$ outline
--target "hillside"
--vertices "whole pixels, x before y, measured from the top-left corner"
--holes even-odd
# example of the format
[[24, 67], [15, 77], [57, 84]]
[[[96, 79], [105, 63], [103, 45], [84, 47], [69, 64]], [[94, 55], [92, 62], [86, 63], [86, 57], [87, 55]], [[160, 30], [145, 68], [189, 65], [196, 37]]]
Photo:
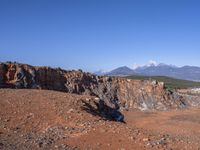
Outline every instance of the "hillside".
[[192, 66], [188, 66], [178, 67], [173, 65], [169, 65], [161, 63], [157, 65], [154, 64], [141, 66], [134, 69], [133, 69], [126, 67], [127, 66], [117, 68], [109, 72], [105, 73], [105, 75], [114, 76], [129, 76], [133, 75], [146, 76], [165, 76], [178, 79], [196, 81], [200, 81], [200, 67]]
[[178, 111], [154, 112], [128, 111], [123, 111], [126, 123], [115, 122], [101, 117], [96, 109], [95, 103], [96, 99], [90, 96], [73, 94], [48, 90], [24, 89], [0, 89], [0, 149], [3, 150], [54, 150], [122, 150], [178, 150], [191, 150], [198, 149], [200, 145], [199, 141], [200, 137], [199, 125], [200, 119], [200, 109], [191, 109]]
[[200, 87], [200, 82], [198, 82], [186, 80], [177, 79], [169, 77], [161, 76], [141, 76], [133, 75], [131, 76], [130, 76], [125, 77], [131, 79], [146, 80], [156, 80], [160, 82], [164, 82], [166, 87], [166, 88], [171, 89], [180, 89], [191, 88]]
[[[14, 149], [18, 150], [25, 149], [51, 150], [55, 149], [64, 150], [83, 150], [87, 149], [124, 150], [144, 150], [148, 149], [153, 150], [162, 150], [197, 149], [200, 147], [199, 140], [199, 117], [200, 96], [196, 94], [179, 93], [178, 91], [171, 91], [166, 89], [163, 82], [159, 82], [155, 80], [143, 80], [148, 78], [132, 76], [127, 79], [126, 77], [97, 76], [77, 70], [69, 71], [58, 68], [44, 67], [38, 67], [25, 64], [13, 63], [0, 63], [0, 149]], [[177, 82], [186, 85], [187, 81], [174, 80], [163, 77], [155, 77], [161, 81], [169, 81], [174, 84]]]
[[121, 67], [120, 67], [109, 72], [104, 74], [104, 75], [115, 76], [121, 76], [132, 75], [136, 73], [131, 69], [125, 66]]
[[[42, 67], [38, 67], [24, 64], [14, 63], [0, 63], [0, 87], [7, 88], [15, 88], [19, 89], [23, 88], [28, 89], [45, 89], [59, 91], [76, 94], [83, 95], [95, 96], [99, 98], [108, 106], [116, 110], [130, 109], [149, 110], [160, 110], [179, 109], [191, 106], [185, 102], [188, 100], [183, 98], [175, 93], [166, 90], [163, 84], [158, 82], [136, 80], [131, 80], [119, 77], [96, 76], [92, 74], [80, 71], [69, 71], [58, 68]], [[117, 119], [115, 111], [110, 111], [109, 115], [113, 116], [113, 118]]]

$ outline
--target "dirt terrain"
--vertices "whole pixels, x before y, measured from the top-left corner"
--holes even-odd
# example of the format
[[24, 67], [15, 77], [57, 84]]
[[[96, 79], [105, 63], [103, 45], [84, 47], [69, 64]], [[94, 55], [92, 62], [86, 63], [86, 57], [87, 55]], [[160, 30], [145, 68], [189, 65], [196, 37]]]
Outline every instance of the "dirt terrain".
[[[16, 150], [29, 149], [57, 149], [76, 150], [89, 149], [93, 150], [104, 149], [112, 150], [155, 149], [169, 150], [188, 149], [194, 150], [200, 149], [200, 109], [193, 109], [177, 110], [161, 112], [157, 112], [127, 111], [123, 111], [125, 123], [112, 121], [101, 116], [91, 111], [92, 105], [96, 98], [89, 96], [71, 94], [47, 90], [19, 89], [0, 89], [0, 149]], [[82, 109], [88, 107], [89, 109]]]

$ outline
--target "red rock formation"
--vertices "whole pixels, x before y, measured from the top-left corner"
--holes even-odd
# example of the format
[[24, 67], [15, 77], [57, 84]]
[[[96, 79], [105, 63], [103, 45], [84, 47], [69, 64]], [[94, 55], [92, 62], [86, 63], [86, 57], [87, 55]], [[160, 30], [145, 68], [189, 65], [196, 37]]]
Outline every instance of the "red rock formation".
[[185, 103], [182, 98], [174, 93], [168, 91], [164, 88], [164, 84], [160, 82], [154, 81], [147, 81], [133, 80], [122, 78], [106, 77], [96, 76], [89, 73], [85, 73], [81, 71], [67, 71], [60, 69], [55, 69], [48, 67], [34, 67], [29, 65], [14, 63], [0, 63], [0, 87], [19, 88], [36, 88], [54, 90], [72, 93], [90, 95], [99, 97], [102, 100], [109, 106], [114, 108], [129, 109], [136, 108], [142, 110], [166, 110], [172, 108], [181, 108], [185, 106]]

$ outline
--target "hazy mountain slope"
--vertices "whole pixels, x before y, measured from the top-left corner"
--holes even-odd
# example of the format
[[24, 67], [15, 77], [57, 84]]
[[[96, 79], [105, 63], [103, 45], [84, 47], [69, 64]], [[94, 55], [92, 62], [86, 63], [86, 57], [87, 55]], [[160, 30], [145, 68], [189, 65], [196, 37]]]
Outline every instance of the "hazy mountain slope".
[[122, 66], [124, 67], [120, 67], [113, 70], [107, 73], [105, 73], [105, 75], [116, 76], [114, 75], [118, 76], [131, 75], [135, 74], [135, 71], [129, 68], [130, 67]]
[[200, 79], [200, 67], [190, 66], [177, 67], [172, 65], [160, 64], [159, 65], [155, 65], [145, 66], [139, 67], [135, 69], [131, 69], [127, 67], [120, 67], [111, 71], [105, 74], [108, 75], [115, 75], [117, 76], [122, 75], [126, 76], [131, 75], [135, 75], [152, 76], [164, 76], [176, 78], [178, 79], [191, 80], [199, 81]]

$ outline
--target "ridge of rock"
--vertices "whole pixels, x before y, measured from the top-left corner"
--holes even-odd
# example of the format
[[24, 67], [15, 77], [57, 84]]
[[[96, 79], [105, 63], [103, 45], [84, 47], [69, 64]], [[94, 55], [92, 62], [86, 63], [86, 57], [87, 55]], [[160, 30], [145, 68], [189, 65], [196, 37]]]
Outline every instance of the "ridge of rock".
[[95, 96], [104, 101], [105, 104], [112, 108], [119, 109], [139, 109], [143, 111], [148, 110], [163, 110], [183, 108], [187, 106], [187, 101], [183, 97], [176, 93], [169, 91], [165, 89], [164, 83], [155, 81], [149, 81], [133, 80], [122, 78], [114, 77], [98, 76], [88, 73], [82, 72], [81, 70], [75, 71], [69, 71], [63, 70], [59, 68], [55, 69], [48, 67], [35, 67], [30, 65], [8, 62], [10, 63], [0, 63], [0, 88], [11, 88], [44, 89], [53, 90], [71, 93], [81, 94]]

